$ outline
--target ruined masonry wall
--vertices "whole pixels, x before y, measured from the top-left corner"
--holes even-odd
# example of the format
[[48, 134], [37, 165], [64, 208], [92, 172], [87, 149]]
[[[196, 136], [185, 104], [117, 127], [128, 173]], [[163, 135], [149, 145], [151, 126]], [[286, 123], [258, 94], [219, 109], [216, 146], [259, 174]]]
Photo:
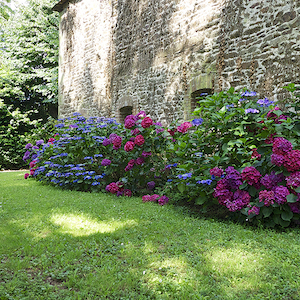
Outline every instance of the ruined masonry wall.
[[144, 110], [157, 121], [166, 124], [177, 118], [182, 120], [190, 117], [191, 103], [191, 94], [197, 90], [210, 89], [217, 91], [233, 86], [239, 88], [246, 87], [274, 100], [281, 100], [287, 96], [280, 87], [289, 82], [299, 82], [300, 62], [300, 2], [294, 0], [138, 0], [71, 0], [65, 6], [61, 14], [59, 115], [66, 116], [77, 110], [87, 116], [98, 115], [114, 116], [120, 119], [120, 111], [122, 107], [132, 106], [134, 113], [140, 110]]

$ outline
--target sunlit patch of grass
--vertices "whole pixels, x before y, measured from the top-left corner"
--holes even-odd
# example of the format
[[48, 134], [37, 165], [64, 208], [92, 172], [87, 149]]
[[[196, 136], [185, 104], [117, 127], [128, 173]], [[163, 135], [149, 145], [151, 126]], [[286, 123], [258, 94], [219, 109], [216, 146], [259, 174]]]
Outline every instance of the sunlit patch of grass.
[[60, 190], [50, 186], [44, 186], [32, 180], [22, 180], [25, 186], [19, 187], [19, 180], [24, 173], [0, 173], [0, 226], [0, 299], [118, 299], [158, 299], [189, 299], [256, 300], [260, 299], [279, 300], [300, 300], [300, 230], [296, 228], [283, 231], [247, 227], [231, 223], [198, 218], [190, 214], [187, 208], [168, 205], [162, 207], [154, 203], [143, 203], [140, 197], [124, 198], [99, 193], [97, 194]]
[[137, 225], [137, 222], [133, 220], [127, 220], [122, 222], [113, 220], [102, 221], [98, 221], [91, 218], [83, 214], [77, 214], [79, 215], [71, 214], [60, 214], [56, 213], [52, 215], [50, 220], [56, 225], [60, 226], [59, 232], [71, 234], [74, 236], [86, 236], [97, 233], [110, 233], [115, 231], [125, 226]]
[[206, 259], [209, 264], [211, 269], [217, 277], [222, 278], [227, 278], [229, 284], [224, 289], [228, 291], [234, 289], [236, 292], [240, 290], [251, 289], [259, 287], [261, 280], [259, 275], [264, 267], [264, 262], [263, 255], [260, 255], [254, 251], [252, 252], [240, 249], [237, 247], [233, 247], [228, 249], [223, 248], [219, 249], [213, 249], [206, 255]]

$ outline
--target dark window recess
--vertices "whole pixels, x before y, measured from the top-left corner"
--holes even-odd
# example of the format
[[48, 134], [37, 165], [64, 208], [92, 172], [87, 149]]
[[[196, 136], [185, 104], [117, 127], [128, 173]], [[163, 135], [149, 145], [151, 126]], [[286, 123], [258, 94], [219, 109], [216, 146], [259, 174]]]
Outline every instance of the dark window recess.
[[198, 105], [199, 107], [198, 101], [205, 97], [205, 96], [213, 94], [212, 93], [212, 89], [201, 89], [194, 91], [191, 95], [191, 111], [195, 111], [194, 110]]
[[126, 117], [127, 116], [132, 114], [133, 107], [131, 106], [125, 106], [127, 107], [122, 107], [120, 110], [120, 122], [124, 123], [124, 121]]

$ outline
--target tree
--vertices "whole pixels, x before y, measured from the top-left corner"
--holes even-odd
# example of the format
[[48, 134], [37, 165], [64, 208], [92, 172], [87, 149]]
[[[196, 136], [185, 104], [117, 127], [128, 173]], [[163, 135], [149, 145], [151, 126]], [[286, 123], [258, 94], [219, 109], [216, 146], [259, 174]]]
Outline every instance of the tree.
[[12, 10], [9, 5], [11, 2], [11, 0], [0, 0], [0, 17], [5, 20], [8, 20], [13, 11]]
[[59, 26], [59, 22], [58, 13], [51, 10], [57, 0], [30, 0], [28, 5], [20, 8], [14, 16], [7, 21], [3, 27], [3, 36], [0, 45], [1, 52], [0, 81], [0, 96], [7, 105], [12, 105], [16, 108], [18, 107], [23, 111], [38, 109], [40, 117], [46, 118], [49, 115], [56, 117], [57, 113], [58, 68]]

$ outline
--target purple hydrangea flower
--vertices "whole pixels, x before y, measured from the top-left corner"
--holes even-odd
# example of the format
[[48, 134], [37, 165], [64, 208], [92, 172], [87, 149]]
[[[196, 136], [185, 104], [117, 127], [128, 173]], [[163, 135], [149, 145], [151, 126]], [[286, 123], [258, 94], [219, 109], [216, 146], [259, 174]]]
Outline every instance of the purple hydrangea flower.
[[149, 190], [153, 190], [155, 187], [155, 182], [153, 181], [151, 181], [147, 183], [147, 187]]
[[42, 139], [37, 141], [36, 140], [36, 145], [39, 146], [44, 144], [44, 140]]
[[31, 142], [30, 144], [29, 142], [27, 145], [26, 143], [25, 149], [27, 150], [31, 148], [32, 146]]
[[107, 159], [103, 159], [101, 162], [101, 165], [104, 166], [109, 166], [111, 164], [111, 160]]

